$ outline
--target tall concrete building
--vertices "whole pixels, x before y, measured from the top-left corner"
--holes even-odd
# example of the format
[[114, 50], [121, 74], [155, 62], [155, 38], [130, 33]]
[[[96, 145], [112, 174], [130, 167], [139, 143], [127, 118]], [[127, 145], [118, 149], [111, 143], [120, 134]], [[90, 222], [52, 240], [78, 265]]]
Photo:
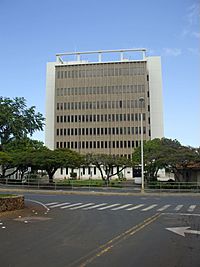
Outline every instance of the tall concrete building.
[[56, 55], [56, 62], [47, 63], [46, 100], [46, 130], [45, 143], [50, 149], [61, 148], [68, 148], [84, 154], [90, 153], [99, 154], [99, 153], [123, 156], [130, 158], [134, 149], [140, 145], [141, 135], [141, 118], [142, 116], [143, 134], [144, 140], [163, 137], [162, 85], [161, 64], [160, 57], [147, 57], [145, 49], [126, 49], [122, 50], [112, 50], [83, 52], [65, 53]]

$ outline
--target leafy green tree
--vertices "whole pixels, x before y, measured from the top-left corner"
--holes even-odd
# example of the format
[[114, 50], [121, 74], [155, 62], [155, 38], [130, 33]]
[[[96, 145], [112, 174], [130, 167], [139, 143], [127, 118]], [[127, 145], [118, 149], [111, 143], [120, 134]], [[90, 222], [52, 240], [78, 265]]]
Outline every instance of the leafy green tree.
[[35, 131], [43, 130], [44, 122], [44, 118], [41, 113], [35, 111], [35, 106], [28, 108], [26, 102], [25, 98], [21, 97], [17, 97], [13, 99], [8, 98], [0, 97], [0, 141], [1, 149], [3, 149], [3, 146], [9, 142], [14, 139], [22, 139], [28, 136], [28, 135], [32, 136]]
[[[144, 145], [144, 159], [145, 171], [147, 180], [157, 180], [157, 176], [159, 169], [166, 168], [171, 171], [175, 174], [175, 177], [178, 181], [181, 174], [181, 168], [185, 166], [189, 162], [197, 157], [197, 153], [196, 153], [194, 148], [183, 146], [176, 140], [169, 139], [165, 138], [159, 139], [158, 138], [148, 141]], [[140, 164], [141, 154], [140, 146], [133, 152], [133, 160]]]
[[61, 149], [51, 150], [47, 148], [43, 148], [38, 150], [33, 151], [30, 155], [30, 163], [33, 168], [39, 170], [44, 170], [47, 172], [49, 179], [49, 183], [53, 183], [53, 177], [56, 171], [60, 168], [64, 167], [73, 168], [71, 169], [76, 168], [80, 166], [83, 162], [83, 156], [76, 152], [68, 149]]
[[[134, 165], [133, 164], [133, 162], [125, 157], [119, 157], [111, 155], [103, 154], [87, 154], [85, 158], [86, 160], [86, 164], [89, 165], [91, 165], [89, 164], [95, 165], [100, 172], [102, 180], [109, 182], [111, 177], [112, 177], [116, 175], [120, 176], [119, 175], [126, 167]], [[115, 167], [117, 171], [115, 172], [113, 172], [113, 170]]]
[[4, 151], [0, 151], [0, 158], [1, 174], [0, 172], [1, 177], [5, 179], [6, 178], [16, 173], [17, 172], [19, 172], [19, 178], [23, 178], [24, 173], [28, 170], [28, 168], [30, 165], [30, 154], [31, 152], [42, 148], [44, 144], [40, 141], [34, 140], [28, 138], [24, 138], [22, 139], [14, 139], [4, 145]]

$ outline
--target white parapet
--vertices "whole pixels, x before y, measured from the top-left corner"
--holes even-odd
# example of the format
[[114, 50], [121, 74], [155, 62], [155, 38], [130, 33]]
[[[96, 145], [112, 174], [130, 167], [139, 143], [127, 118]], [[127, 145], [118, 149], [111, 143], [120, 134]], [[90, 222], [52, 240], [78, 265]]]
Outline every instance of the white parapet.
[[50, 149], [54, 149], [54, 133], [55, 129], [54, 124], [54, 120], [55, 100], [55, 67], [56, 63], [54, 62], [49, 62], [51, 63], [47, 63], [46, 80], [46, 112], [45, 131], [45, 145]]
[[159, 56], [154, 56], [150, 57], [147, 57], [147, 66], [149, 74], [149, 79], [150, 107], [151, 128], [151, 139], [164, 137], [163, 116], [163, 107], [162, 86], [162, 77], [161, 64], [161, 60]]

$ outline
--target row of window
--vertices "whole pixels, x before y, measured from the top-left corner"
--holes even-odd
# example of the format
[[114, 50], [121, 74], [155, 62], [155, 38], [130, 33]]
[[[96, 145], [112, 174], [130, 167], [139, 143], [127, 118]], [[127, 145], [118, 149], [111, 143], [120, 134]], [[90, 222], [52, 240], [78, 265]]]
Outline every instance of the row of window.
[[98, 94], [113, 94], [132, 93], [140, 93], [145, 92], [145, 85], [143, 84], [139, 84], [137, 85], [126, 85], [120, 86], [122, 85], [110, 86], [92, 87], [82, 87], [76, 88], [78, 87], [72, 88], [57, 88], [56, 90], [56, 94], [57, 96], [61, 96], [86, 95], [93, 94], [91, 95]]
[[57, 103], [57, 110], [82, 110], [95, 109], [99, 109], [124, 108], [144, 108], [145, 106], [144, 100], [142, 103], [138, 100], [117, 100], [115, 101], [105, 101], [83, 102], [79, 102]]
[[[97, 168], [95, 167], [81, 167], [81, 172], [80, 174], [81, 176], [86, 174], [92, 176], [92, 175], [96, 175], [97, 173]], [[65, 175], [67, 175], [71, 173], [72, 171], [72, 169], [68, 168], [60, 168], [60, 171], [61, 175], [67, 174]], [[113, 169], [112, 167], [111, 173], [113, 173]], [[64, 172], [65, 169], [65, 174]]]
[[[66, 129], [66, 128], [57, 129], [56, 132], [57, 136], [67, 136], [65, 135], [71, 136], [76, 135], [74, 136], [80, 135], [84, 136], [85, 134], [86, 136], [90, 135], [94, 136], [95, 135], [126, 135], [141, 134], [141, 127], [119, 127], [117, 128], [114, 127], [110, 128], [70, 128]], [[143, 134], [146, 134], [146, 127], [143, 127]]]
[[103, 149], [114, 148], [112, 149], [119, 148], [134, 148], [140, 146], [140, 141], [136, 140], [137, 141], [88, 141], [76, 142], [78, 141], [72, 142], [56, 142], [56, 148], [61, 148], [78, 149]]
[[[141, 119], [141, 114], [139, 113], [133, 113], [129, 114], [106, 114], [80, 115], [71, 115], [57, 116], [57, 123], [66, 123], [66, 122], [70, 123], [79, 122], [77, 123], [84, 122], [106, 122], [125, 121], [140, 121]], [[147, 114], [143, 113], [143, 121], [147, 120], [146, 119], [146, 115]], [[150, 123], [150, 117], [149, 119], [149, 125]]]
[[125, 76], [140, 75], [144, 75], [145, 73], [145, 68], [143, 67], [135, 66], [131, 66], [128, 68], [117, 68], [119, 67], [113, 68], [106, 68], [98, 69], [92, 68], [94, 69], [73, 70], [57, 70], [57, 79], [72, 78], [98, 77], [117, 76]]

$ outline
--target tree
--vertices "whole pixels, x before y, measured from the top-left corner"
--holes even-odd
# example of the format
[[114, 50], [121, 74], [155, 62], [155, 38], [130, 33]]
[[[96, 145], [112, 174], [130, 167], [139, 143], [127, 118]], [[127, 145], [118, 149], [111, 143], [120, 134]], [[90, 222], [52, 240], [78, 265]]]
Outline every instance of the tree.
[[[148, 141], [144, 144], [144, 161], [146, 176], [147, 180], [157, 180], [157, 176], [159, 169], [166, 168], [170, 169], [175, 175], [175, 177], [178, 181], [181, 174], [181, 167], [184, 167], [189, 161], [193, 160], [197, 157], [197, 153], [196, 153], [194, 148], [183, 146], [176, 140], [169, 139], [165, 138], [159, 139], [157, 138], [152, 140]], [[134, 151], [133, 155], [133, 159], [140, 165], [140, 158], [141, 156], [140, 147]]]
[[[163, 149], [161, 139], [156, 138], [156, 139], [151, 140], [144, 143], [144, 164], [146, 176], [147, 180], [157, 180], [157, 175], [158, 171], [166, 166], [165, 155], [166, 157], [165, 152]], [[135, 149], [133, 155], [133, 160], [139, 165], [141, 162], [141, 148], [139, 147]]]
[[[89, 165], [91, 164], [96, 166], [97, 168], [100, 172], [102, 180], [109, 182], [109, 181], [112, 176], [119, 175], [126, 167], [131, 166], [132, 166], [133, 162], [125, 157], [120, 157], [111, 155], [103, 154], [87, 154], [86, 157], [86, 164]], [[115, 166], [117, 170], [114, 174], [113, 169]]]
[[39, 170], [44, 170], [47, 172], [49, 179], [49, 183], [53, 183], [53, 177], [55, 173], [58, 169], [63, 167], [76, 168], [80, 166], [82, 164], [83, 160], [83, 156], [76, 152], [68, 149], [61, 149], [51, 150], [45, 147], [44, 148], [37, 150], [33, 151], [30, 155], [30, 163], [33, 168]]
[[9, 177], [17, 172], [19, 172], [19, 176], [22, 180], [24, 174], [28, 169], [29, 165], [30, 167], [30, 162], [29, 158], [31, 151], [35, 151], [35, 150], [43, 148], [43, 142], [35, 140], [33, 140], [29, 138], [25, 138], [21, 139], [14, 139], [9, 142], [5, 144], [4, 145], [4, 150], [0, 152], [0, 163], [1, 169], [0, 176], [3, 178]]
[[44, 123], [44, 119], [41, 113], [35, 111], [35, 106], [28, 108], [26, 102], [25, 98], [21, 97], [17, 97], [13, 99], [8, 98], [0, 97], [0, 141], [1, 149], [3, 149], [4, 145], [8, 143], [13, 140], [17, 140], [22, 139], [28, 137], [28, 135], [32, 136], [34, 132], [39, 130], [43, 130]]

